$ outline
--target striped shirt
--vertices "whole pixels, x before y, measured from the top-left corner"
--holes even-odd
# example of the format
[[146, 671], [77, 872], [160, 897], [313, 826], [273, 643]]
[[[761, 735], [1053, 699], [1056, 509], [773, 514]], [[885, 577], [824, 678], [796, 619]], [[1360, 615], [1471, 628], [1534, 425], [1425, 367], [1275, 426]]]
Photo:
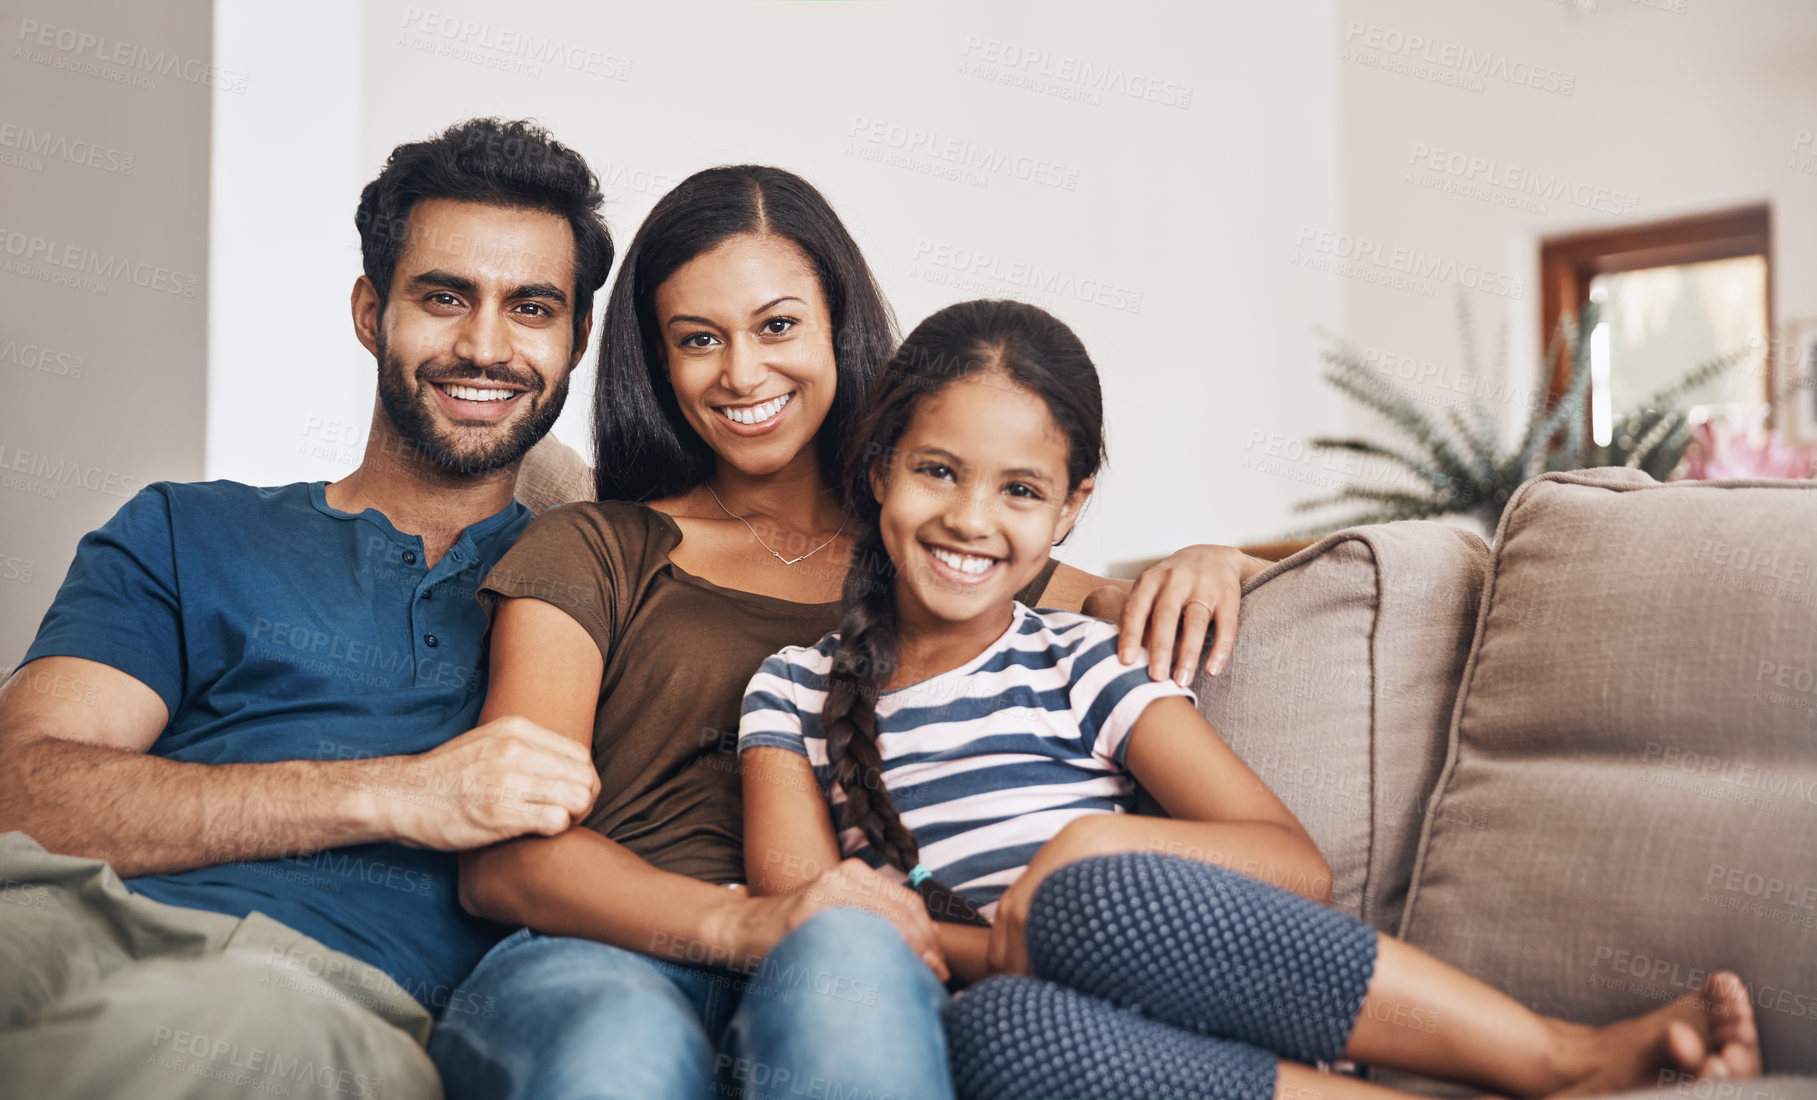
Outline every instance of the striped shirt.
[[[1015, 602], [1011, 625], [1000, 638], [967, 664], [920, 682], [881, 693], [876, 708], [884, 781], [930, 872], [991, 918], [998, 898], [1017, 879], [1037, 850], [1069, 822], [1086, 814], [1133, 810], [1134, 782], [1124, 764], [1128, 733], [1148, 703], [1165, 696], [1194, 696], [1169, 680], [1151, 680], [1145, 662], [1124, 666], [1117, 657], [1117, 627], [1099, 619], [1064, 611], [1033, 611]], [[766, 659], [744, 696], [738, 751], [760, 746], [779, 747], [806, 756], [831, 805], [843, 853], [863, 859], [894, 880], [905, 881], [904, 869], [885, 867], [859, 829], [844, 822], [844, 793], [834, 788], [820, 721], [839, 635], [832, 632], [813, 647], [790, 647]]]

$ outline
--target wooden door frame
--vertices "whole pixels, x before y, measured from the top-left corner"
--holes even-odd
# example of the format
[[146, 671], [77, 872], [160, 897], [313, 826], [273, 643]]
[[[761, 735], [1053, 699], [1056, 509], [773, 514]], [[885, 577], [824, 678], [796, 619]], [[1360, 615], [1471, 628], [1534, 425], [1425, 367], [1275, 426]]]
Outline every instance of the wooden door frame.
[[[1597, 275], [1641, 269], [1760, 255], [1766, 260], [1766, 332], [1770, 348], [1773, 330], [1771, 227], [1771, 204], [1763, 203], [1612, 229], [1581, 232], [1542, 239], [1540, 262], [1541, 306], [1541, 349], [1548, 347], [1562, 315], [1568, 307], [1575, 315], [1587, 301], [1590, 282]], [[1550, 366], [1549, 404], [1557, 401], [1570, 384], [1571, 360], [1562, 350]], [[1774, 391], [1772, 355], [1765, 356], [1764, 390], [1770, 396]]]

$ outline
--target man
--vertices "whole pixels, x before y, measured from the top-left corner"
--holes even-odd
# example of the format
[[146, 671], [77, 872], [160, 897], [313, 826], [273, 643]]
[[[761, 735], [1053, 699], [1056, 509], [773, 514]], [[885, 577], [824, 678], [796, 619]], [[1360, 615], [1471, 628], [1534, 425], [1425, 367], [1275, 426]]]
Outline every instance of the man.
[[[363, 463], [341, 481], [258, 489], [229, 482], [151, 485], [81, 543], [68, 576], [22, 663], [0, 692], [0, 898], [0, 987], [0, 1094], [41, 1096], [292, 1095], [437, 1096], [441, 1087], [423, 1049], [435, 1013], [497, 1011], [499, 1006], [461, 1003], [453, 991], [504, 930], [466, 915], [457, 901], [454, 852], [528, 833], [557, 834], [586, 813], [599, 788], [589, 757], [573, 741], [516, 718], [473, 727], [484, 693], [484, 615], [472, 592], [530, 519], [513, 497], [519, 460], [555, 420], [591, 332], [591, 302], [613, 260], [596, 181], [581, 158], [529, 123], [474, 120], [396, 150], [357, 207], [364, 271], [352, 290], [353, 329], [378, 362], [378, 394]], [[272, 275], [272, 301], [282, 303], [282, 265]]]

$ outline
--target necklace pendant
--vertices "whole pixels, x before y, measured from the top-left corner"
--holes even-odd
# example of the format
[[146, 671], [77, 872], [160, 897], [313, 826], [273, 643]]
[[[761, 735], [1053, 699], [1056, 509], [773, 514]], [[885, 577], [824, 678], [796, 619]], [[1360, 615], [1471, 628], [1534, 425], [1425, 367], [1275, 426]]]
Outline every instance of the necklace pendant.
[[787, 559], [762, 539], [747, 519], [732, 512], [717, 495], [711, 484], [707, 482], [706, 487], [717, 504], [726, 515], [743, 523], [756, 541], [786, 567], [791, 566], [814, 555], [838, 539], [849, 522], [849, 516], [832, 537], [806, 553], [793, 559]]

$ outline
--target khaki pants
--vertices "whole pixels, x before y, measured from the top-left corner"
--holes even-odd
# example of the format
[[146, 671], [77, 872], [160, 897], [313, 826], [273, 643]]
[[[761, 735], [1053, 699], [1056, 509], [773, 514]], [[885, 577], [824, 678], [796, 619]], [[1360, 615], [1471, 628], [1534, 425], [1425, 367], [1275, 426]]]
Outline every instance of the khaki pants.
[[269, 1096], [329, 1100], [341, 1097], [440, 1098], [442, 1085], [424, 1049], [433, 1023], [430, 1014], [384, 973], [255, 912], [245, 919], [169, 905], [131, 894], [105, 862], [49, 854], [23, 833], [0, 834], [0, 1098], [144, 1098]]

